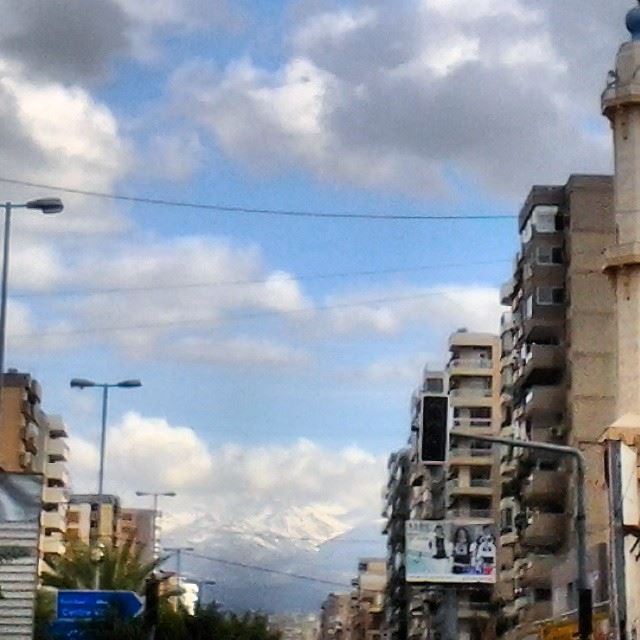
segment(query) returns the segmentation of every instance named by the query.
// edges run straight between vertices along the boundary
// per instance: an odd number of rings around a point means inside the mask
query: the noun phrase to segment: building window
[[[559,287],[538,287],[536,291],[536,302],[540,305],[562,305],[565,301],[565,292],[563,288]]]
[[[552,593],[551,589],[543,588],[535,588],[533,594],[535,602],[550,602],[552,598]]]
[[[533,315],[533,296],[529,296],[526,300],[525,305],[525,311],[524,315],[525,319],[531,319]]]
[[[536,260],[539,265],[548,265],[550,264],[559,265],[564,263],[563,255],[563,251],[561,247],[541,246],[537,248]]]

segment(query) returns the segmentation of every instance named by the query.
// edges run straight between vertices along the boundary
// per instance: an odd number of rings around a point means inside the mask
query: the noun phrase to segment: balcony
[[[476,433],[480,435],[490,435],[493,431],[493,420],[490,418],[454,418],[450,429],[453,431],[459,431],[463,433]]]
[[[42,536],[40,542],[40,549],[43,554],[48,554],[63,555],[65,551],[65,545],[63,539],[62,534],[58,533],[54,533],[54,534]]]
[[[474,446],[467,441],[467,443],[453,446],[450,449],[448,457],[449,464],[453,466],[489,466],[493,464],[494,458],[493,448],[483,448]]]
[[[558,345],[538,344],[533,344],[528,348],[521,371],[520,383],[529,385],[536,384],[553,384],[557,383],[561,376],[564,367],[565,355],[565,351],[563,347]]]
[[[69,496],[69,492],[66,488],[54,487],[45,487],[43,491],[43,502],[45,505],[62,504],[67,502]]]
[[[500,543],[502,547],[510,546],[515,545],[518,540],[518,536],[516,530],[512,528],[501,532],[500,539]]]
[[[50,439],[47,444],[47,453],[50,462],[54,462],[67,461],[69,456],[69,447],[65,439],[59,438],[54,439]]]
[[[69,478],[66,466],[66,464],[62,462],[50,462],[46,464],[46,478],[50,481],[56,482],[60,486],[69,486]]]
[[[493,393],[491,389],[485,388],[461,387],[450,389],[449,395],[452,407],[491,407],[493,403]]]
[[[447,364],[447,368],[450,378],[457,376],[486,376],[491,375],[493,364],[493,360],[486,358],[454,358]]]
[[[452,507],[447,510],[447,518],[454,521],[467,521],[472,520],[475,522],[482,521],[493,522],[494,514],[491,509],[476,509],[465,507]]]
[[[535,512],[529,516],[529,521],[522,534],[521,539],[523,545],[529,548],[540,549],[551,551],[559,549],[564,544],[569,526],[569,518],[566,514],[562,514],[541,512]]]
[[[565,471],[558,471],[536,470],[527,481],[523,493],[523,502],[529,506],[563,505],[566,499],[568,488],[568,482],[569,474]]]
[[[41,517],[41,527],[46,530],[51,530],[60,532],[64,532],[66,529],[66,519],[59,511],[51,511],[49,512],[42,512]]]
[[[48,420],[49,432],[50,437],[55,438],[64,438],[68,437],[68,434],[66,426],[60,416],[49,415],[47,419]]]
[[[493,482],[489,479],[471,479],[468,484],[462,484],[459,478],[453,478],[447,482],[447,489],[450,496],[457,496],[461,495],[468,496],[492,496],[493,492]]]
[[[37,449],[39,434],[39,427],[33,422],[27,422],[22,429],[22,438],[25,450],[33,454],[37,454]]]
[[[565,387],[560,385],[533,386],[526,395],[524,413],[528,418],[532,418],[536,416],[552,414],[562,414],[565,408],[566,392]]]
[[[552,578],[552,570],[557,563],[557,559],[553,557],[530,556],[526,563],[521,569],[518,576],[518,586],[525,588],[551,588]]]
[[[512,277],[501,286],[499,291],[501,304],[506,306],[511,304],[515,292],[516,286],[516,280]]]

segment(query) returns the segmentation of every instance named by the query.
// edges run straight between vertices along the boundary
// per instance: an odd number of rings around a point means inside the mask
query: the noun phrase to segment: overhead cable
[[[326,219],[337,219],[415,221],[442,220],[456,221],[471,220],[511,220],[517,217],[512,215],[492,214],[473,214],[469,215],[439,214],[413,214],[338,212],[326,212],[307,210],[262,208],[174,200],[145,196],[137,196],[104,192],[67,187],[16,179],[0,176],[0,183],[10,184],[65,193],[132,203],[197,210],[207,210],[223,213]]]

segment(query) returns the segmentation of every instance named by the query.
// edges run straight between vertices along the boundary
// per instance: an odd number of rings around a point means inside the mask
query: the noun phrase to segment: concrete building
[[[68,497],[69,478],[67,468],[68,452],[66,427],[60,417],[47,415],[42,409],[42,389],[39,383],[28,374],[10,370],[3,377],[2,400],[2,420],[0,426],[0,467],[3,471],[18,473],[35,473],[43,475],[43,509],[41,517],[40,554],[41,568],[48,557],[62,554],[64,550],[64,537],[66,529],[66,508]]]
[[[500,343],[498,337],[491,334],[475,333],[462,329],[452,334],[449,339],[450,358],[447,365],[450,412],[448,471],[446,487],[446,518],[456,526],[467,529],[470,525],[493,525],[497,522],[500,498],[499,459],[492,445],[478,441],[457,438],[455,434],[495,436],[500,433]],[[492,606],[495,597],[493,585],[474,585],[466,588],[462,586],[456,588],[456,602],[459,638],[477,639],[495,636]]]
[[[502,432],[504,436],[580,447],[587,458],[588,523],[590,555],[596,602],[608,599],[604,545],[607,541],[608,515],[601,447],[597,444],[603,425],[610,424],[614,413],[615,379],[614,294],[606,275],[602,271],[603,251],[615,241],[612,184],[610,177],[575,175],[563,186],[533,187],[519,215],[521,249],[515,259],[513,276],[501,291],[502,302],[510,307],[502,318]],[[575,496],[571,461],[556,456],[516,450],[512,453],[504,451],[501,460],[501,581],[498,590],[504,601],[498,628],[514,638],[526,637],[535,622],[565,613],[575,607],[575,537],[573,523]]]
[[[37,454],[40,459],[37,466],[44,471],[43,508],[41,520],[41,536],[40,545],[41,559],[45,561],[52,556],[58,556],[64,554],[64,542],[66,534],[66,516],[68,507],[69,489],[69,482],[67,468],[69,450],[66,440],[68,434],[64,423],[61,417],[49,415],[46,419],[46,429],[42,429],[42,438],[41,453]]]
[[[154,556],[154,528],[155,522],[154,511],[151,509],[122,508],[117,519],[116,532],[117,543],[122,544],[129,540],[133,541],[136,547],[142,550],[141,560],[144,562],[150,562]]]
[[[351,594],[330,593],[321,606],[319,640],[351,640],[352,636],[352,625]]]
[[[387,576],[387,563],[385,558],[363,558],[358,561],[358,577],[353,582],[354,590],[351,595],[351,640],[380,640],[384,621],[384,607]]]
[[[67,515],[67,540],[72,541],[78,541],[88,545],[98,541],[107,544],[116,544],[118,539],[118,524],[121,511],[120,499],[115,495],[77,494],[70,497]]]
[[[385,626],[389,640],[399,640],[407,637],[409,589],[405,579],[405,523],[410,518],[411,500],[411,479],[412,453],[411,449],[404,449],[391,454],[388,463],[388,480],[385,493],[385,507],[382,515],[386,519],[383,534],[387,536],[387,584],[385,614]]]

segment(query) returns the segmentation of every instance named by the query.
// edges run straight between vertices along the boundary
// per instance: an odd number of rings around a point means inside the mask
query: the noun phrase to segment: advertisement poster
[[[497,551],[495,530],[492,525],[470,524],[461,526],[445,520],[429,521],[414,521],[406,521],[406,581],[413,583],[461,583],[492,584],[496,583],[496,557]]]

